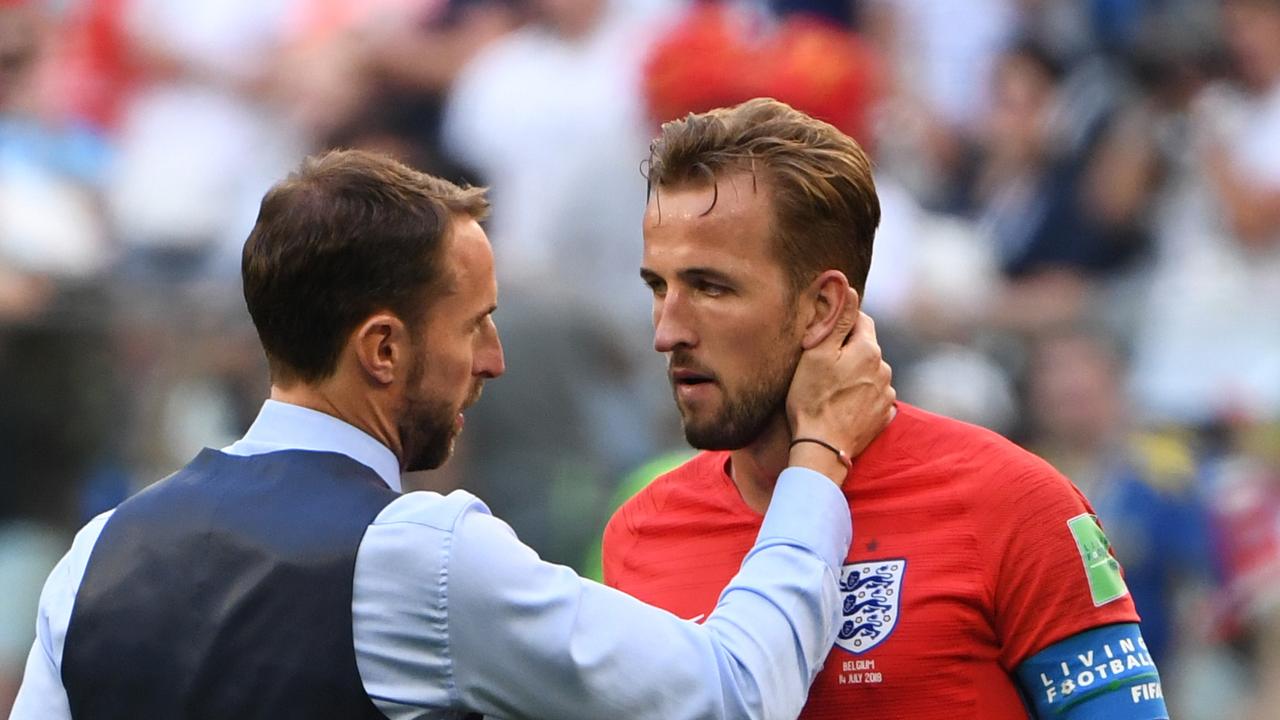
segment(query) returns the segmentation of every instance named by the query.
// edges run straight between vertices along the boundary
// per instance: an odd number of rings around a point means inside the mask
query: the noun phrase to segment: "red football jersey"
[[[1116,568],[1100,532],[1081,532],[1081,525],[1092,527],[1092,509],[1080,491],[1044,461],[991,432],[899,403],[897,417],[855,462],[844,488],[854,518],[854,539],[840,579],[843,615],[838,639],[812,689],[802,718],[1021,719],[1028,717],[1011,673],[1023,660],[1054,643],[1093,627],[1139,620],[1131,599],[1113,569],[1110,582],[1085,570],[1101,562]],[[763,517],[746,506],[727,471],[729,452],[705,452],[657,480],[618,510],[604,534],[605,583],[687,619],[709,614],[755,540]]]

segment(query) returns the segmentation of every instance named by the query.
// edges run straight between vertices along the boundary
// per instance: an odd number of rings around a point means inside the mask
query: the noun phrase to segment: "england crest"
[[[899,620],[901,590],[907,562],[901,558],[849,564],[844,565],[839,584],[842,600],[842,618],[835,645],[855,654],[862,654],[883,642],[892,632]]]

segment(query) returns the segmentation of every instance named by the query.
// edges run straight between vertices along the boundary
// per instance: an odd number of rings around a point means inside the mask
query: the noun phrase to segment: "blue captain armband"
[[[1016,676],[1037,720],[1166,720],[1169,716],[1165,706],[1160,678],[1136,623],[1110,625],[1082,632],[1055,644],[1029,658],[1018,667]]]

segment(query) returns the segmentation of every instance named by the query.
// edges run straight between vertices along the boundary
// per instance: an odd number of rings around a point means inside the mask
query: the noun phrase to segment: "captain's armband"
[[[1052,645],[1023,662],[1016,673],[1020,686],[1038,720],[1168,720],[1159,674],[1135,622],[1105,626],[1082,632]]]

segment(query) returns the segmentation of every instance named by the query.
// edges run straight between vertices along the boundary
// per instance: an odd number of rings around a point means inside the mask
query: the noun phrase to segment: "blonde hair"
[[[797,290],[825,269],[840,269],[860,295],[864,292],[880,210],[869,158],[854,140],[830,125],[771,98],[756,98],[732,107],[716,109],[662,124],[660,135],[651,143],[646,175],[650,197],[664,187],[715,182],[722,171],[760,173],[773,191],[777,255]]]

